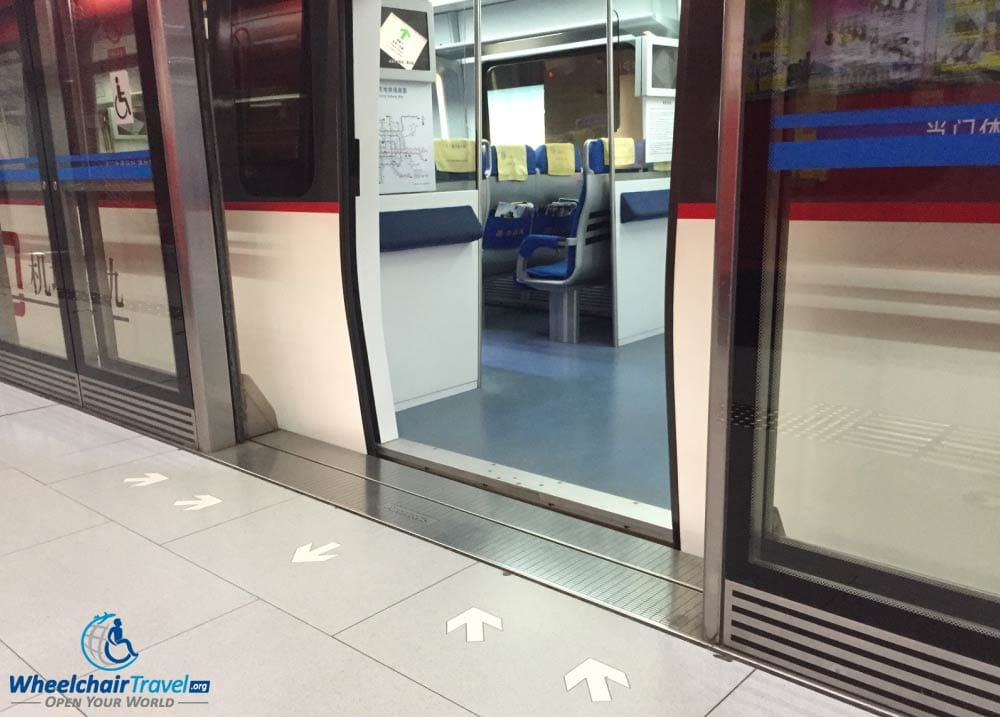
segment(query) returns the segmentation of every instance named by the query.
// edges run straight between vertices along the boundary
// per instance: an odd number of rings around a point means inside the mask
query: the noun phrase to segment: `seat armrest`
[[[529,258],[537,249],[544,248],[550,248],[557,249],[566,246],[566,239],[560,236],[552,235],[531,234],[525,237],[521,242],[519,250],[519,256],[523,258]]]

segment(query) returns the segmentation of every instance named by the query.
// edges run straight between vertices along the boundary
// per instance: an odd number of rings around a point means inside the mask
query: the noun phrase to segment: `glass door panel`
[[[38,115],[34,97],[29,93],[31,66],[31,47],[23,4],[7,3],[0,7],[0,235],[4,261],[0,277],[0,347],[15,354],[66,362],[65,315],[60,303],[59,259],[52,249],[43,181],[39,158]]]
[[[158,115],[151,45],[143,4],[122,1],[60,3],[53,5],[50,26],[41,25],[41,43],[52,42],[45,70],[50,128],[57,218],[67,253],[73,291],[70,307],[80,374],[123,388],[189,405],[190,399],[185,334]]]
[[[737,499],[731,508],[730,577],[803,594],[844,591],[825,604],[849,603],[848,593],[955,625],[975,626],[973,638],[949,627],[940,639],[961,652],[985,635],[1000,636],[1000,574],[995,553],[1000,537],[1000,247],[1000,86],[995,12],[982,3],[885,3],[760,1],[752,3],[747,18],[741,180],[729,474]],[[993,30],[969,35],[970,24]],[[937,639],[925,630],[916,639]]]

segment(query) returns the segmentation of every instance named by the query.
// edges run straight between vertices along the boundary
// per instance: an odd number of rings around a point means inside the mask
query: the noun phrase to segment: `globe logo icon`
[[[122,619],[114,613],[106,612],[95,616],[83,629],[80,642],[82,652],[88,663],[100,670],[111,671],[121,670],[134,663],[138,656],[130,641],[124,637]]]

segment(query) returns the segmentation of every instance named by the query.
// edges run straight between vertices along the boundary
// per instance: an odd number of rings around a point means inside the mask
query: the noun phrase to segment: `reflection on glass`
[[[155,195],[150,133],[158,130],[151,126],[144,78],[150,77],[146,51],[136,34],[130,2],[83,2],[61,7],[55,34],[64,40],[58,50],[58,71],[62,88],[49,87],[60,202],[74,288],[71,314],[82,374],[95,369],[127,386],[156,385],[176,392],[183,327],[176,277],[165,195]]]
[[[28,97],[25,86],[26,42],[13,7],[0,9],[0,250],[4,261],[0,271],[0,343],[62,358],[67,356],[57,285],[57,267],[54,262],[43,198],[39,188],[41,178],[37,154],[32,99]]]
[[[310,100],[311,66],[302,0],[239,0],[232,5],[232,43],[236,114],[236,126],[241,183],[250,194],[261,196],[300,196],[310,187],[313,178],[312,105]]]
[[[759,451],[770,458],[755,477],[760,489],[758,560],[808,572],[812,550],[862,569],[892,572],[986,596],[1000,596],[995,546],[1000,545],[1000,270],[1000,232],[996,188],[1000,183],[1000,55],[997,2],[959,0],[870,3],[851,0],[772,2],[761,0],[750,8],[745,112],[748,135],[769,136],[772,179],[764,197],[776,222],[765,228],[777,263],[772,301],[776,309],[772,340],[761,338],[762,385],[770,385],[767,413],[777,417],[772,430],[759,432]]]

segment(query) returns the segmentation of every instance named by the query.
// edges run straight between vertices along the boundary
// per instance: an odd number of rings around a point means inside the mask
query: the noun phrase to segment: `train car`
[[[241,366],[251,433],[286,430],[357,449],[374,450],[451,476],[671,541],[679,529],[670,506],[677,500],[667,379],[668,234],[680,19],[676,3],[622,2],[610,27],[604,3],[574,4],[576,23],[565,24],[566,4],[486,3],[476,37],[471,3],[404,2],[380,8],[357,4],[351,14],[292,2],[233,2],[211,3],[208,19],[215,110]],[[615,435],[610,451],[591,435]],[[381,37],[378,44],[355,42],[358,36]]]
[[[408,0],[307,2],[303,0],[0,0],[0,377],[186,448],[202,451],[310,493],[322,465],[365,479],[350,508],[469,552],[437,518],[380,498],[382,485],[634,571],[639,580],[691,590],[699,619],[678,629],[661,604],[630,612],[889,706],[921,714],[985,714],[1000,681],[984,665],[996,655],[998,418],[994,398],[1000,373],[999,47],[997,1],[713,0]],[[965,678],[979,685],[970,699],[954,686]],[[155,449],[139,441],[120,450],[142,455]],[[291,464],[305,479],[276,475]],[[864,653],[863,668],[844,655]]]

